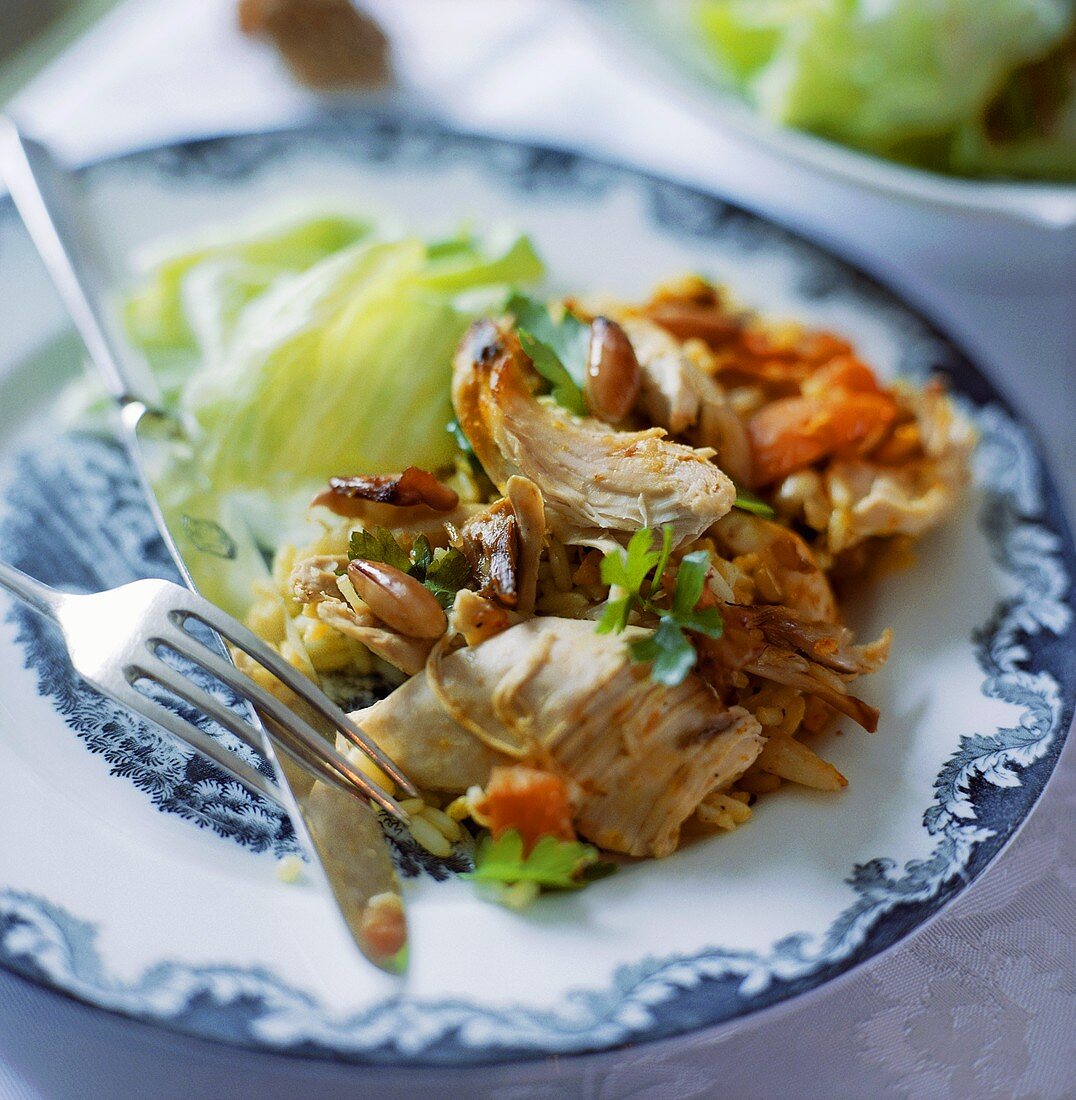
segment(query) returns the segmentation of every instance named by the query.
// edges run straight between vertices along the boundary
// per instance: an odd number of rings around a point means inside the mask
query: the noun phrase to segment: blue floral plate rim
[[[830,928],[823,952],[812,956],[795,936],[780,942],[768,958],[716,950],[685,958],[648,959],[621,969],[611,990],[581,994],[549,1013],[498,1011],[464,1003],[386,1004],[347,1020],[320,1020],[311,999],[262,970],[162,964],[126,987],[102,972],[93,944],[93,928],[45,899],[0,889],[0,966],[99,1007],[217,1040],[263,1050],[371,1062],[440,1065],[473,1064],[604,1050],[722,1025],[792,1002],[890,948],[937,916],[945,904],[974,881],[1018,831],[1045,788],[1071,723],[1076,663],[1076,635],[1065,599],[1076,558],[1058,495],[1029,430],[972,360],[916,305],[854,265],[797,233],[699,190],[625,167],[557,149],[467,134],[383,112],[344,115],[325,125],[210,137],[141,150],[88,166],[84,172],[149,167],[164,176],[208,173],[219,181],[241,181],[274,157],[304,142],[373,161],[484,156],[482,164],[504,187],[594,192],[631,179],[648,193],[648,215],[670,233],[744,233],[812,257],[814,284],[804,296],[823,298],[837,287],[911,316],[945,356],[944,367],[974,412],[985,439],[979,474],[999,509],[989,520],[989,537],[1002,566],[1022,584],[1017,595],[1000,605],[975,640],[986,681],[1001,698],[1024,703],[1031,718],[1013,729],[967,738],[934,783],[938,799],[924,814],[928,830],[941,839],[932,857],[900,868],[881,858],[854,869],[850,880],[860,900]],[[421,1041],[407,1040],[403,1028],[416,1025],[422,1015]],[[0,219],[13,217],[9,201],[1,201]]]

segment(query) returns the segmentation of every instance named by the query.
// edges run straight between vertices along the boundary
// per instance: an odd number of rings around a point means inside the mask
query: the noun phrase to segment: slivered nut
[[[630,340],[619,324],[603,316],[597,316],[592,324],[584,392],[589,410],[598,418],[611,422],[620,421],[630,412],[638,396],[641,385],[641,370]]]
[[[439,637],[446,631],[447,621],[445,613],[432,593],[417,580],[390,565],[355,559],[349,563],[347,574],[359,596],[373,614],[390,628],[409,637],[430,639]]]

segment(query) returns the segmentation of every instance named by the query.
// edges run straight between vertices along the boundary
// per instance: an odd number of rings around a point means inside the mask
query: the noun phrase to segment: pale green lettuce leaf
[[[948,171],[1005,171],[1004,153],[995,147],[992,163],[976,163],[968,136],[975,131],[986,110],[1021,66],[1049,54],[1073,31],[1073,0],[711,0],[701,0],[696,10],[699,27],[725,78],[733,80],[767,117],[876,153]],[[963,155],[957,146],[963,133]]]
[[[298,274],[276,279],[239,308],[217,354],[210,356],[184,387],[183,406],[201,442],[203,462],[214,485],[221,490],[259,487],[281,492],[337,474],[377,473],[417,465],[431,470],[450,463],[457,447],[443,426],[452,418],[450,391],[452,357],[472,316],[459,292],[492,287],[533,280],[542,270],[529,242],[513,239],[498,255],[485,252],[477,241],[430,259],[424,241],[413,238],[387,242],[364,242],[335,253]]]
[[[369,222],[344,215],[326,214],[271,225],[234,236],[210,235],[156,262],[145,279],[126,300],[123,311],[127,331],[133,342],[143,349],[188,347],[194,339],[184,302],[184,282],[194,269],[207,261],[230,260],[234,269],[247,265],[264,274],[302,271],[323,258],[367,236],[372,228]]]

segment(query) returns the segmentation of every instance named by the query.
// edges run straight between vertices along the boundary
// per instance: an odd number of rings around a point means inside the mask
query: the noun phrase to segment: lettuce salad
[[[724,80],[731,83],[767,117],[885,157],[947,173],[1076,180],[1076,6],[1072,0],[698,0],[695,15],[697,27]]]
[[[451,362],[456,346],[471,320],[505,298],[508,288],[536,281],[544,270],[527,237],[479,238],[466,231],[440,241],[387,233],[365,220],[336,214],[312,216],[239,235],[199,240],[152,263],[123,307],[127,332],[161,382],[167,403],[185,419],[207,478],[218,493],[259,489],[286,496],[338,474],[367,474],[414,465],[432,469],[451,463],[458,447],[445,426],[453,418],[450,397]]]

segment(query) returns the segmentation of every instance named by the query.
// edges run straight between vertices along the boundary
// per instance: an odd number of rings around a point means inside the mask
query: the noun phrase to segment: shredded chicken
[[[821,533],[820,548],[835,556],[873,538],[899,536],[917,537],[939,524],[950,514],[968,478],[969,460],[976,441],[975,431],[940,387],[931,385],[919,392],[900,386],[895,391],[908,421],[898,430],[908,437],[907,454],[887,463],[886,447],[878,455],[831,462],[823,471],[802,471],[791,475],[776,487],[776,503],[784,520],[801,519]]]
[[[410,676],[392,694],[353,716],[422,790],[457,796],[440,817],[458,810],[495,834],[516,827],[528,846],[542,837],[581,837],[615,853],[661,857],[677,849],[683,827],[730,829],[751,818],[751,800],[788,782],[836,792],[848,781],[806,741],[842,713],[873,732],[880,716],[852,687],[888,659],[890,631],[863,645],[846,625],[832,584],[889,564],[950,512],[966,479],[976,435],[937,382],[918,390],[880,380],[843,337],[735,313],[715,287],[696,277],[663,287],[644,305],[570,303],[575,320],[591,321],[582,395],[593,416],[576,416],[554,401],[508,320],[476,322],[465,336],[453,364],[452,400],[460,426],[489,480],[462,457],[453,468],[336,479],[313,501],[343,517],[310,550],[280,558],[274,592],[258,619],[280,647],[301,635],[312,674],[368,660],[343,634]],[[355,531],[387,527],[407,550],[423,535],[444,565],[438,578],[423,545],[410,574],[317,551],[342,548]],[[564,348],[537,350],[533,352],[546,373]],[[763,498],[736,500],[734,482]],[[302,607],[302,630],[295,625],[293,595]],[[673,530],[669,548],[659,534],[665,524]]]
[[[480,644],[432,661],[425,675],[412,678],[383,700],[352,716],[422,788],[457,791],[486,782],[493,767],[511,760],[548,761],[570,779],[579,793],[574,820],[580,834],[606,849],[638,856],[664,856],[676,849],[682,824],[707,794],[733,782],[755,760],[762,746],[759,723],[741,708],[726,708],[714,692],[696,675],[671,689],[652,681],[646,666],[631,661],[622,638],[596,634],[590,623],[542,616],[517,625]],[[629,629],[627,641],[643,632]]]
[[[677,545],[695,538],[731,508],[736,493],[732,482],[710,459],[710,452],[669,442],[661,428],[638,432],[615,432],[599,421],[574,417],[558,406],[536,399],[528,384],[530,369],[514,335],[487,321],[476,323],[464,339],[456,359],[453,382],[453,402],[460,423],[487,473],[503,492],[511,475],[522,474],[534,482],[543,495],[550,528],[564,543],[605,544],[611,534],[624,537],[643,526],[671,525]]]
[[[745,484],[751,480],[750,447],[745,428],[729,405],[722,389],[689,354],[687,348],[660,326],[641,316],[621,316],[621,324],[631,341],[642,372],[641,408],[652,422],[667,429],[674,435],[683,436],[696,446],[713,449],[718,465],[736,481]]]
[[[805,620],[786,607],[724,605],[721,610],[725,629],[721,639],[706,639],[699,645],[706,655],[725,667],[753,674],[765,680],[786,684],[821,699],[872,733],[877,727],[879,711],[849,693],[849,684],[860,675],[878,670],[887,658],[891,637],[887,630],[876,642],[865,645],[854,645],[850,631],[842,627]]]

